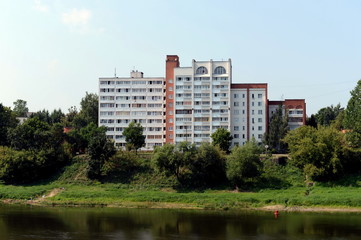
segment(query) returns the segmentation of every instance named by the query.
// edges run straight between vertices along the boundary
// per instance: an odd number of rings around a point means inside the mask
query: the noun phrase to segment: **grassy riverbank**
[[[361,212],[360,187],[323,187],[323,186],[308,188],[298,187],[280,190],[264,190],[256,192],[239,192],[223,190],[207,190],[200,192],[193,191],[187,192],[178,192],[172,189],[136,186],[121,184],[94,184],[84,185],[51,183],[46,185],[28,186],[0,186],[0,195],[3,202],[10,203],[33,204],[48,206],[58,205],[63,206],[100,206],[123,207],[158,208],[186,208],[205,209],[226,210],[252,208],[267,209],[267,206],[276,206],[281,209],[298,210],[313,207],[321,207],[329,209],[335,208],[340,209],[359,208]],[[269,210],[275,207],[268,207]],[[54,188],[56,192],[54,195]]]
[[[302,178],[296,177],[291,181],[295,184],[283,189],[271,189],[255,190],[247,192],[240,192],[230,189],[226,186],[219,190],[212,189],[204,190],[180,190],[174,188],[175,183],[172,179],[152,173],[144,172],[131,178],[127,183],[120,183],[113,179],[113,183],[108,182],[102,183],[91,181],[86,177],[86,162],[79,158],[52,180],[46,183],[23,186],[5,185],[0,185],[0,200],[5,203],[22,204],[30,204],[46,206],[99,206],[141,208],[186,208],[223,210],[246,209],[281,209],[286,210],[325,209],[332,210],[336,209],[348,211],[361,211],[361,176],[353,176],[346,178],[341,181],[327,185],[317,183],[310,187],[305,187]],[[291,176],[295,175],[292,171]]]

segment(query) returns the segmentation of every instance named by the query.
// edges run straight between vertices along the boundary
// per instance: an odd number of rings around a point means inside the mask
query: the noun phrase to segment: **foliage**
[[[49,113],[49,111],[44,109],[43,110],[33,113],[30,116],[30,118],[37,118],[41,121],[45,122],[50,125],[61,122],[65,116],[64,113],[62,113],[61,109],[55,110],[52,111],[54,112]]]
[[[233,138],[228,130],[224,128],[218,128],[211,136],[213,145],[217,145],[221,148],[220,149],[226,152],[229,152],[230,145]]]
[[[316,121],[318,125],[325,126],[329,126],[332,122],[336,120],[337,116],[343,111],[343,107],[342,109],[339,103],[335,106],[332,105],[321,109],[315,114]]]
[[[19,99],[14,102],[13,101],[14,107],[13,111],[17,117],[26,117],[29,110],[27,106],[27,102],[23,100]]]
[[[0,102],[0,146],[5,146],[9,145],[8,132],[9,129],[16,127],[17,123],[17,121],[15,115],[11,110],[10,108],[3,106]]]
[[[98,102],[98,95],[94,93],[89,93],[87,91],[85,97],[83,97],[80,103],[81,108],[80,115],[82,115],[88,124],[91,123],[98,124],[98,107],[99,109]]]
[[[324,127],[320,126],[318,129],[308,126],[304,126],[288,133],[284,140],[288,144],[290,152],[290,163],[299,168],[302,169],[307,177],[312,180],[323,180],[321,181],[329,180],[341,174],[343,167],[342,163],[344,159],[343,152],[344,151],[343,147],[344,145],[342,133],[334,128],[330,127]]]
[[[278,189],[283,189],[296,186],[297,187],[304,186],[304,179],[303,172],[299,169],[289,164],[281,165],[272,159],[262,159],[263,164],[263,168],[262,173],[260,177],[260,180],[257,186],[261,188]]]
[[[68,156],[65,155],[61,148],[57,149],[50,148],[36,151],[26,150],[22,150],[18,151],[7,147],[0,147],[0,179],[7,183],[27,183],[32,182],[36,180],[43,179],[50,176],[62,166],[63,166],[66,161]]]
[[[311,114],[311,117],[307,118],[306,120],[306,124],[307,126],[311,126],[315,128],[317,128],[317,122],[316,118],[314,114]]]
[[[349,101],[348,102],[347,107],[345,111],[344,122],[345,127],[348,131],[347,133],[347,137],[348,141],[352,144],[352,146],[360,148],[361,146],[361,91],[361,81],[360,79],[357,83],[356,87],[351,91],[351,97]]]
[[[250,184],[254,183],[256,178],[261,174],[262,163],[260,159],[260,149],[255,141],[251,141],[242,146],[237,146],[232,149],[231,153],[228,157],[226,166],[226,170],[227,178],[234,184],[238,187],[245,188],[249,187]]]
[[[50,126],[46,123],[41,121],[37,118],[31,118],[26,121],[22,124],[13,129],[9,130],[10,144],[14,149],[19,150],[36,150],[45,149],[50,147],[52,137],[50,131]]]
[[[88,152],[90,156],[88,174],[89,179],[99,179],[101,175],[101,171],[105,161],[109,159],[113,155],[115,154],[115,149],[114,144],[111,140],[107,138],[106,133],[106,127],[99,127],[90,132],[88,138],[89,143],[88,144]]]
[[[284,117],[283,114],[283,110],[281,104],[275,111],[272,116],[270,121],[269,126],[268,132],[265,133],[264,138],[264,144],[268,146],[271,151],[277,153],[282,153],[286,152],[287,146],[281,141],[287,133],[289,131],[288,122],[288,118],[287,113]]]
[[[128,127],[124,129],[122,134],[125,136],[125,140],[127,144],[127,148],[131,150],[131,149],[135,149],[137,152],[137,150],[145,145],[145,137],[143,134],[143,128],[140,123],[135,123],[133,120],[128,126]]]
[[[102,171],[104,175],[110,179],[118,179],[122,182],[128,182],[132,176],[141,167],[141,161],[139,157],[134,152],[128,151],[118,150],[115,154],[106,161],[105,162]]]
[[[192,160],[189,164],[189,169],[191,173],[191,177],[190,182],[193,186],[202,187],[210,187],[214,186],[219,185],[225,182],[226,178],[225,171],[225,155],[218,145],[214,146],[209,143],[203,143],[197,150],[196,154]]]
[[[191,144],[188,142],[181,142],[179,145],[166,144],[161,147],[155,148],[154,153],[152,160],[153,164],[158,171],[163,172],[168,176],[175,176],[180,184],[185,184],[185,179],[190,175],[189,164],[191,160],[195,158],[196,150],[195,145]]]

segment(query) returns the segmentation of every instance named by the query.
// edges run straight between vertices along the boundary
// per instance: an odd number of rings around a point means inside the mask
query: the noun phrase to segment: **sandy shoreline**
[[[199,206],[195,206],[191,204],[179,203],[155,202],[121,202],[110,204],[102,204],[96,203],[92,204],[86,203],[77,203],[69,204],[50,201],[46,199],[40,201],[36,199],[32,200],[25,200],[7,199],[5,200],[1,200],[2,204],[19,205],[27,205],[49,207],[98,207],[121,208],[138,208],[161,209],[184,209],[207,210],[212,210],[212,208]],[[223,211],[242,210],[269,211],[290,212],[325,212],[334,213],[339,212],[348,213],[361,213],[361,208],[349,207],[313,206],[314,207],[304,206],[294,206],[272,205],[267,206],[253,208],[251,206],[250,208],[228,209]],[[213,209],[216,210],[222,210],[220,209]]]

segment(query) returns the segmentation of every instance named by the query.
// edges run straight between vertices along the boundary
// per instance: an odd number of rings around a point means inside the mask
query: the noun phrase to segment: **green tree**
[[[41,121],[37,118],[31,118],[26,121],[22,124],[13,129],[10,129],[8,133],[9,134],[10,144],[14,149],[19,150],[36,150],[45,149],[53,146],[50,146],[52,138],[50,131],[50,126],[45,122]]]
[[[85,97],[81,99],[80,106],[81,106],[80,115],[82,115],[85,119],[88,124],[91,123],[98,124],[98,107],[99,109],[98,103],[99,105],[98,95],[94,93],[89,93],[87,91]]]
[[[351,97],[349,101],[348,102],[347,107],[345,111],[344,121],[344,125],[345,127],[348,131],[346,135],[348,140],[352,145],[353,146],[359,148],[361,147],[361,92],[361,81],[360,79],[357,83],[356,87],[351,91]]]
[[[55,108],[52,113],[51,111],[50,117],[52,125],[53,124],[57,123],[61,123],[63,119],[65,116],[65,115],[62,111],[61,109],[56,110]]]
[[[286,151],[287,147],[280,139],[284,138],[289,130],[288,124],[288,120],[287,113],[284,117],[283,113],[283,109],[281,104],[275,111],[272,116],[270,121],[269,126],[268,132],[265,133],[264,140],[264,144],[269,146],[270,150],[277,153],[282,153]]]
[[[227,177],[230,181],[232,183],[236,185],[236,187],[245,188],[249,187],[251,184],[255,183],[256,179],[260,176],[262,167],[262,163],[260,159],[260,155],[261,151],[259,147],[255,141],[248,141],[245,145],[241,146],[236,146],[232,149],[231,153],[228,157],[226,165],[226,171]]]
[[[50,125],[51,123],[52,125],[52,120],[48,110],[43,109],[43,110],[33,113],[30,116],[30,118],[37,118],[37,119]]]
[[[338,130],[332,127],[319,126],[318,130],[309,126],[303,126],[288,133],[284,140],[288,144],[290,152],[290,158],[289,163],[301,169],[309,180],[317,180],[322,181],[331,180],[341,174],[343,169],[344,153],[344,142],[342,133]]]
[[[233,138],[228,130],[224,128],[218,128],[215,132],[211,134],[212,142],[213,145],[217,145],[221,148],[220,149],[228,153],[230,148],[231,142]]]
[[[317,122],[316,118],[314,114],[311,114],[311,117],[307,118],[306,123],[307,126],[311,126],[315,128],[317,128]]]
[[[29,110],[27,106],[27,102],[23,100],[19,99],[14,102],[13,101],[14,107],[13,111],[14,111],[17,117],[26,117],[27,114]]]
[[[0,102],[0,146],[5,146],[9,145],[8,132],[9,129],[16,127],[16,126],[18,122],[15,115],[11,110],[10,108],[3,106]]]
[[[133,120],[128,126],[128,127],[124,129],[122,134],[125,136],[125,140],[127,144],[127,148],[130,149],[135,149],[135,151],[144,146],[145,146],[145,137],[143,134],[143,128],[140,123],[135,123]]]
[[[191,181],[192,185],[200,187],[210,187],[218,185],[225,183],[226,178],[225,163],[226,161],[224,152],[220,149],[218,145],[214,146],[209,143],[203,143],[196,151],[195,155],[189,163],[189,167],[191,174]]]
[[[154,166],[158,171],[163,172],[168,176],[175,176],[179,183],[183,184],[187,184],[187,180],[190,174],[189,163],[194,159],[196,152],[195,145],[188,142],[182,142],[177,145],[170,144],[166,144],[161,147],[156,147],[152,158],[152,162]]]
[[[329,126],[332,122],[336,120],[337,116],[343,111],[343,107],[342,109],[339,103],[335,106],[332,105],[321,109],[315,114],[315,116],[317,124],[324,126]]]
[[[107,138],[106,133],[106,127],[100,127],[95,129],[91,134],[89,141],[88,148],[88,152],[91,157],[89,161],[89,166],[87,174],[90,179],[100,179],[104,163],[112,156],[116,153],[115,149],[114,144],[111,140]]]

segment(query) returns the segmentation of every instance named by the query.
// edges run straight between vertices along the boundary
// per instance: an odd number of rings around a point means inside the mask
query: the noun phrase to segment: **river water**
[[[272,212],[242,211],[222,211],[176,210],[140,209],[96,208],[59,208],[1,205],[0,210],[0,240],[67,239],[74,239],[78,240],[87,239],[101,240],[136,239],[156,239],[160,240],[167,239],[181,239],[208,240],[215,239],[220,240],[229,239],[252,240],[258,239],[267,240],[273,239],[277,240],[284,239],[336,239],[361,239],[361,214],[355,213],[292,213],[280,212],[279,217],[275,218]]]

